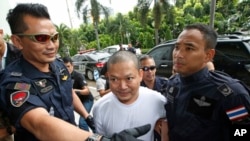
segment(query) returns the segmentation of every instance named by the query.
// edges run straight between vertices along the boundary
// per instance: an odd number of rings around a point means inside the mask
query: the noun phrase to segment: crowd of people
[[[46,7],[42,4],[20,3],[14,8],[10,10],[6,18],[9,24],[12,33],[11,38],[13,45],[3,41],[3,29],[0,30],[0,139],[8,141],[34,141],[38,140],[73,141],[142,141],[230,141],[234,139],[232,131],[235,127],[248,127],[250,122],[250,88],[240,81],[217,71],[212,62],[215,52],[215,47],[217,43],[217,32],[209,26],[201,23],[187,25],[179,35],[177,39],[173,53],[173,75],[169,78],[156,76],[157,69],[154,59],[148,55],[136,56],[131,44],[128,51],[122,49],[111,56],[101,71],[101,76],[97,81],[97,90],[101,97],[95,103],[84,76],[73,68],[72,60],[68,57],[61,59],[56,58],[59,45],[59,35],[51,19]],[[80,115],[79,124],[75,123],[74,110]]]

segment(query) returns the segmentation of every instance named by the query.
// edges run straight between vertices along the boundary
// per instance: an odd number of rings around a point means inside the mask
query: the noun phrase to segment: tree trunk
[[[155,45],[158,45],[159,43],[159,34],[158,36],[159,32],[158,34],[158,29],[155,28]]]
[[[98,50],[100,50],[100,45],[98,31],[98,23],[94,23],[95,31],[96,38]]]

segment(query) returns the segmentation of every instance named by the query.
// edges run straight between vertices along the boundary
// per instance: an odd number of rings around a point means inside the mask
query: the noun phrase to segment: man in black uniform
[[[235,139],[234,132],[238,127],[249,127],[249,120],[250,104],[249,89],[237,80],[218,72],[209,71],[206,63],[213,59],[215,52],[215,47],[217,43],[217,33],[209,26],[201,24],[193,24],[185,27],[178,37],[173,53],[173,69],[178,73],[170,78],[169,81],[167,91],[167,98],[168,102],[166,106],[169,129],[169,136],[171,141],[229,141]],[[242,138],[238,138],[238,140],[242,140]]]
[[[0,74],[0,107],[6,112],[11,123],[16,128],[15,141],[35,141],[39,140],[54,141],[71,141],[69,140],[80,141],[86,140],[91,141],[107,141],[111,140],[96,134],[82,130],[75,126],[74,110],[78,112],[81,116],[87,117],[89,116],[78,97],[72,89],[72,83],[69,72],[61,60],[55,58],[56,56],[59,45],[59,37],[55,27],[45,6],[40,4],[18,4],[15,8],[10,10],[7,17],[12,32],[11,39],[15,46],[21,50],[22,56],[18,59],[6,67]],[[137,141],[136,137],[146,133],[149,130],[150,126],[146,125],[142,127],[121,132],[113,135],[112,140],[120,141],[124,140]]]
[[[87,88],[87,83],[83,74],[80,73],[75,70],[74,69],[73,62],[70,57],[64,57],[63,60],[64,64],[67,68],[69,72],[71,75],[72,82],[73,86],[73,89],[80,99],[84,106],[87,111],[90,112],[94,102],[94,100],[93,96],[90,91],[88,87]],[[84,130],[89,131],[88,125],[87,124],[84,118],[80,116],[79,123],[79,127]]]

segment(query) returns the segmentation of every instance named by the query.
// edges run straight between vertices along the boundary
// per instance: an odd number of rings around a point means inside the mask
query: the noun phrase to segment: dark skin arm
[[[72,89],[76,92],[77,92],[82,95],[89,95],[90,92],[88,87],[87,86],[83,86],[82,89]]]
[[[105,90],[103,89],[98,91],[101,97],[105,95],[110,92],[112,91],[109,89]]]
[[[43,108],[36,108],[31,110],[24,114],[24,115],[21,119],[21,125],[30,132],[36,136],[39,140],[44,141],[53,140],[68,141],[73,139],[76,141],[82,141],[87,139],[92,133],[84,131],[77,127],[58,118],[49,115],[49,113]]]

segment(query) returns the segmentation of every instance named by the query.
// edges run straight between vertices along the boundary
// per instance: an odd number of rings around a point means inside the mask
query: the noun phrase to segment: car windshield
[[[110,54],[108,53],[93,53],[86,55],[90,58],[92,59],[90,60],[99,61],[107,61],[110,56]]]

